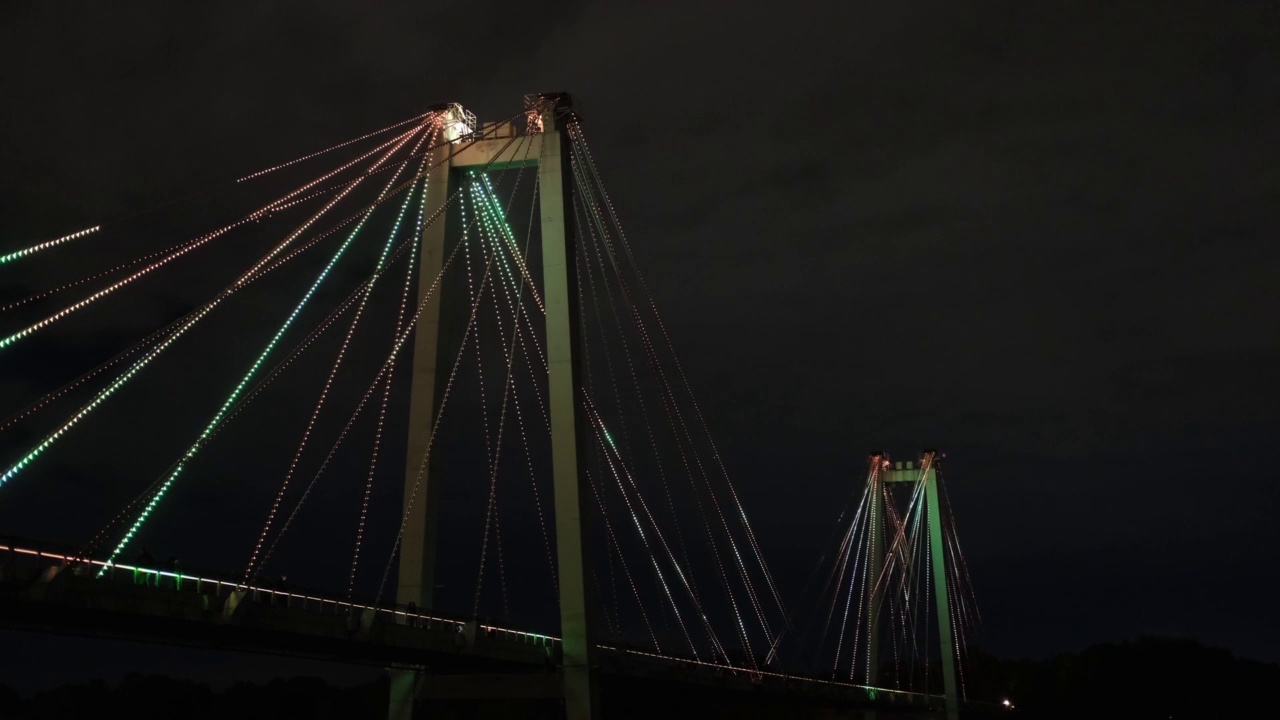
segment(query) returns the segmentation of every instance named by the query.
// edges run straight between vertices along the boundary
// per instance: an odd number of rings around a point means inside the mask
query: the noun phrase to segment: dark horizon
[[[0,129],[0,254],[155,206],[456,100],[489,122],[517,113],[525,92],[567,89],[580,105],[593,151],[722,456],[786,593],[797,596],[874,449],[905,459],[930,446],[947,451],[948,487],[985,622],[984,649],[1000,657],[1043,657],[1152,634],[1193,638],[1263,662],[1280,662],[1280,633],[1265,601],[1280,585],[1272,447],[1280,433],[1279,245],[1280,11],[1273,3],[1154,2],[1123,5],[986,0],[971,5],[834,3],[727,9],[714,2],[641,10],[574,2],[536,8],[520,3],[438,9],[403,1],[362,8],[339,2],[190,6],[151,2],[73,10],[41,2],[12,7],[0,34],[7,113]],[[191,418],[78,428],[74,456],[39,462],[0,492],[0,531],[75,544],[99,530],[79,521],[111,511],[172,462],[252,349],[211,342],[198,350],[231,370],[188,379],[185,368],[164,371],[157,395],[190,390]],[[0,420],[205,299],[232,262],[210,250],[178,280],[141,282],[124,301],[0,358]],[[239,512],[249,501],[218,496],[210,479],[255,477],[274,487],[285,463],[255,431],[280,420],[272,416],[239,434],[242,453],[216,466],[155,530],[154,552],[238,571],[247,542],[221,543],[213,517]],[[105,251],[84,239],[38,270],[0,268],[0,305],[101,269]],[[182,202],[111,240],[126,258],[171,232],[212,228],[233,189]],[[2,672],[41,687],[70,648],[90,667],[125,668],[90,640],[26,639]],[[264,673],[292,662],[154,649],[126,651],[130,663],[185,663],[194,677],[220,678],[246,661]],[[3,464],[48,430],[50,419],[0,435]],[[282,309],[287,292],[264,293],[256,310]],[[172,219],[188,209],[198,218],[186,227]],[[270,322],[243,310],[250,329]]]
[[[1092,646],[1082,652],[1036,662],[975,658],[982,669],[969,693],[984,700],[970,704],[968,717],[1006,717],[1010,709],[1025,717],[1050,718],[1077,717],[1082,713],[1105,717],[1158,718],[1189,712],[1222,717],[1251,717],[1266,701],[1231,687],[1270,687],[1280,678],[1280,664],[1265,664],[1233,658],[1228,652],[1192,641],[1149,637],[1123,643]],[[127,672],[115,681],[70,682],[34,692],[20,693],[0,682],[0,711],[17,718],[108,712],[146,712],[155,705],[183,704],[193,717],[224,717],[228,711],[244,717],[386,717],[389,682],[384,673],[330,682],[313,675],[278,677],[213,684],[205,680],[190,681],[166,673]],[[693,693],[683,694],[677,703],[659,701],[665,717],[722,717],[737,712],[759,713],[758,698],[737,706],[719,704],[728,698],[710,698]],[[497,706],[503,716],[556,717],[555,707]],[[651,717],[657,708],[642,708],[630,702],[616,712],[624,717]],[[439,714],[451,716],[463,708],[456,703],[435,708]],[[616,688],[607,695],[632,699],[636,693],[620,693]]]

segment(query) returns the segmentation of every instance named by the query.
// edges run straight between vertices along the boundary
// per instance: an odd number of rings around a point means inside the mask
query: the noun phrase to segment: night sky
[[[804,580],[850,491],[861,486],[868,452],[882,448],[903,459],[932,446],[947,451],[947,480],[986,625],[985,648],[1005,656],[1041,656],[1146,633],[1185,634],[1257,659],[1280,661],[1280,631],[1270,607],[1280,584],[1280,547],[1272,531],[1280,500],[1272,454],[1279,429],[1280,169],[1280,12],[1274,2],[1127,2],[976,0],[972,2],[712,3],[465,3],[447,11],[422,2],[9,3],[0,26],[0,253],[140,211],[408,117],[437,102],[458,101],[490,121],[519,112],[524,92],[570,90],[581,108],[594,152],[720,448],[776,571]],[[9,414],[212,294],[223,283],[153,279],[20,353],[0,358],[0,416]],[[54,462],[1,489],[1,530],[75,543],[97,528],[74,527],[78,504],[117,507],[126,467],[108,430],[93,426],[74,460]],[[60,250],[48,269],[0,268],[5,300],[100,268],[92,237]],[[89,674],[113,672],[91,643],[39,640],[26,667],[3,670],[37,685],[56,677],[54,657],[74,646]],[[182,239],[151,237],[182,211],[213,222],[221,210],[204,197],[105,242],[152,248]],[[255,660],[163,650],[194,674],[222,675]],[[5,463],[46,426],[0,439]],[[166,448],[145,471],[148,480],[179,452],[158,429],[155,444]],[[66,495],[32,488],[63,469]],[[211,364],[250,353],[202,346]],[[232,375],[203,379],[218,392]]]

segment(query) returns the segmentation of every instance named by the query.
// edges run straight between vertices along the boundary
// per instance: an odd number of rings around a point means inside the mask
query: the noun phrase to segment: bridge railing
[[[554,636],[511,629],[438,613],[423,613],[402,605],[373,605],[330,598],[318,592],[238,583],[200,574],[122,564],[111,565],[99,560],[80,557],[78,551],[23,539],[0,537],[0,587],[24,586],[53,581],[62,573],[91,578],[101,574],[96,582],[149,588],[162,592],[209,597],[206,609],[222,608],[237,593],[236,602],[289,608],[326,616],[345,617],[354,622],[381,623],[457,632],[458,636],[544,648],[548,657],[557,657],[561,640]],[[664,674],[674,672],[686,677],[703,676],[715,682],[738,678],[757,684],[766,681],[843,695],[854,693],[882,702],[926,705],[940,700],[940,696],[882,688],[873,688],[853,683],[773,671],[729,666],[714,662],[669,655],[621,645],[599,645],[600,649],[632,666],[637,662],[661,664]]]
[[[550,651],[557,650],[561,640],[555,636],[512,629],[441,613],[425,613],[406,605],[394,604],[369,604],[331,598],[318,591],[258,584],[252,585],[217,578],[214,574],[145,567],[122,563],[111,563],[81,556],[78,550],[35,542],[24,538],[0,537],[0,583],[24,583],[49,582],[62,572],[80,576],[100,576],[98,580],[116,585],[125,584],[200,595],[213,599],[222,607],[228,601],[294,608],[329,616],[347,616],[370,624],[383,623],[430,629],[452,629],[461,634],[482,634],[487,639],[546,648]]]

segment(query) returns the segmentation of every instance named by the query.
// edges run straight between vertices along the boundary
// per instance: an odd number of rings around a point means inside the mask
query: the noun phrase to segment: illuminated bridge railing
[[[16,589],[56,585],[60,576],[68,574],[86,590],[103,586],[100,592],[120,591],[138,593],[145,587],[159,592],[144,594],[186,599],[189,610],[195,597],[201,598],[194,605],[205,617],[235,613],[235,603],[251,608],[274,608],[295,617],[309,615],[341,620],[357,636],[359,627],[397,626],[393,629],[410,635],[448,635],[461,651],[525,663],[559,661],[560,638],[391,605],[373,605],[330,598],[319,593],[223,580],[207,574],[145,567],[78,557],[75,551],[17,538],[0,538],[0,587]],[[748,689],[753,686],[874,704],[922,707],[939,703],[942,696],[871,687],[832,679],[731,666],[640,649],[602,644],[604,670],[623,674],[673,678],[697,684]],[[368,639],[374,643],[387,640],[386,636]],[[103,577],[95,578],[104,567]]]
[[[303,590],[244,584],[199,574],[119,563],[111,564],[98,559],[78,557],[74,551],[14,538],[0,540],[0,583],[52,581],[58,574],[67,573],[81,577],[92,577],[105,569],[99,581],[115,585],[125,584],[188,593],[205,598],[206,610],[214,609],[212,601],[286,607],[298,611],[353,618],[366,626],[377,623],[393,624],[429,630],[452,630],[462,637],[479,632],[487,639],[543,648],[550,654],[559,653],[559,637],[471,621],[436,613],[425,613],[403,605],[373,605],[330,598],[318,593]]]

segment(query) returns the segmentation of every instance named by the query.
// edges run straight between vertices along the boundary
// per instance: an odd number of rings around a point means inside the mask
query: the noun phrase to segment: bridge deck
[[[257,587],[170,571],[116,564],[97,577],[105,563],[95,560],[77,561],[71,554],[33,549],[33,542],[0,544],[0,626],[14,629],[299,656],[354,663],[420,669],[436,674],[555,673],[560,660],[559,638],[391,606],[373,606],[284,589]],[[601,674],[768,696],[786,695],[797,700],[840,706],[920,711],[938,705],[941,697],[774,672],[758,672],[631,648],[601,645],[597,661]]]

